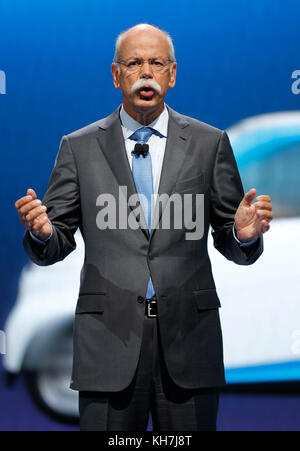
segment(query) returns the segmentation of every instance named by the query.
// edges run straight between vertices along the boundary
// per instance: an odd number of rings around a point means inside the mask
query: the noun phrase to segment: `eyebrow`
[[[165,58],[163,59],[167,58],[169,57],[165,57],[160,55],[157,55],[153,56],[147,59],[163,58]],[[132,58],[139,59],[144,59],[144,58],[137,56],[131,56],[123,60],[127,60]]]

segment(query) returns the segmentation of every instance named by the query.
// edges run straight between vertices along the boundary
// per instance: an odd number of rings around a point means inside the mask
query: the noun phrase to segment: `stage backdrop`
[[[221,317],[223,325],[225,358],[228,382],[243,382],[300,379],[300,359],[299,234],[300,202],[299,198],[300,128],[300,84],[299,33],[300,5],[298,1],[260,0],[253,1],[188,0],[178,3],[154,0],[146,4],[134,0],[109,2],[99,0],[77,1],[0,0],[0,129],[1,165],[0,189],[2,200],[0,275],[1,296],[0,311],[0,329],[6,331],[6,346],[2,332],[1,363],[12,372],[18,372],[37,337],[49,327],[51,333],[41,341],[49,351],[48,342],[66,336],[68,342],[78,285],[78,276],[82,259],[82,244],[78,235],[78,252],[65,263],[66,267],[37,268],[29,263],[22,246],[23,229],[19,223],[14,208],[15,200],[25,194],[27,188],[34,188],[40,198],[44,194],[62,136],[110,114],[121,102],[120,92],[113,88],[111,72],[115,38],[120,31],[140,22],[152,23],[168,31],[173,36],[178,64],[177,86],[167,95],[167,103],[176,110],[228,131],[246,190],[256,186],[259,194],[271,194],[275,217],[270,231],[265,237],[265,254],[252,268],[235,267],[210,248],[218,292],[222,302]],[[41,348],[32,353],[36,356],[45,351]],[[67,401],[71,413],[73,400]],[[68,347],[65,355],[71,355]]]

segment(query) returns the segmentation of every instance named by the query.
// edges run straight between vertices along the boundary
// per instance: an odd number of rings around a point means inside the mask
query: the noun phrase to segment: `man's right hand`
[[[32,189],[27,189],[27,195],[19,199],[15,202],[15,206],[21,223],[35,236],[40,240],[43,241],[47,240],[52,234],[52,226],[47,214],[47,207],[43,205],[41,201],[37,197],[36,192]]]

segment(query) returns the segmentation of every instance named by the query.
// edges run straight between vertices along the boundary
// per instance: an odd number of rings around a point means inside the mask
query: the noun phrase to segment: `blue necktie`
[[[140,201],[147,223],[149,231],[151,230],[152,208],[153,181],[152,172],[152,164],[150,152],[148,152],[146,156],[138,155],[133,155],[132,166],[132,172],[138,194],[142,194]],[[134,140],[141,144],[145,144],[156,130],[146,127],[144,127],[137,130],[134,134],[130,136],[130,139]],[[148,284],[146,294],[146,298],[152,298],[155,293],[151,278],[150,277]]]

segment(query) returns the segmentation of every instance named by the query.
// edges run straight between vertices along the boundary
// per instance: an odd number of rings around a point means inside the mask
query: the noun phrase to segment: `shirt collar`
[[[124,109],[122,104],[120,112],[120,117],[124,139],[129,138],[135,131],[144,126],[131,117]],[[160,133],[163,137],[167,137],[168,124],[169,118],[169,113],[165,104],[164,109],[160,115],[150,124],[147,126],[154,129]]]

